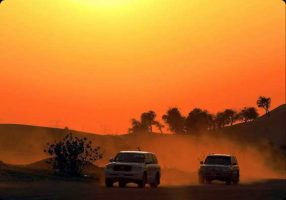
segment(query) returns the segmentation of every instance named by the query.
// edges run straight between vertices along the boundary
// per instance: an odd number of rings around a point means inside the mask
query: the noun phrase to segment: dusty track
[[[155,199],[182,200],[228,199],[237,200],[235,199],[264,200],[284,200],[286,197],[286,180],[279,180],[267,180],[253,183],[237,185],[226,185],[217,183],[206,185],[171,187],[163,186],[156,189],[147,188],[141,189],[132,187],[124,188],[111,188],[111,189],[99,186],[95,183],[56,182],[56,181],[29,182],[23,183],[20,182],[0,183],[0,200],[61,200],[67,199],[71,200],[78,199],[90,200],[94,199],[101,200],[123,200],[127,199],[136,200],[142,200],[146,199],[151,200]]]

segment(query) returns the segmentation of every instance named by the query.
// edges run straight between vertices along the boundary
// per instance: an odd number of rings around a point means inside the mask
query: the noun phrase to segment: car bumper
[[[212,172],[208,173],[208,172],[206,173],[199,173],[199,176],[203,177],[207,179],[212,179],[223,180],[227,180],[232,177],[232,173],[230,172]]]
[[[106,171],[105,174],[105,178],[108,179],[112,179],[113,181],[126,180],[134,180],[134,181],[138,180],[142,180],[143,176],[143,172],[130,172],[114,171]]]

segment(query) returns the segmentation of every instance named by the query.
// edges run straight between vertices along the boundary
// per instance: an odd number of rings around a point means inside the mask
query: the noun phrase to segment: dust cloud
[[[205,158],[208,154],[212,153],[231,154],[237,157],[240,168],[241,181],[245,183],[249,181],[276,178],[285,178],[285,157],[274,151],[272,147],[267,144],[253,143],[249,143],[217,136],[209,136],[205,135],[199,137],[182,135],[152,134],[109,135],[99,135],[76,133],[75,134],[81,137],[86,137],[94,142],[93,144],[101,147],[104,155],[103,159],[94,163],[102,167],[107,164],[109,159],[115,156],[119,151],[126,150],[138,150],[138,146],[143,151],[149,151],[156,154],[162,169],[162,185],[178,185],[197,184],[198,180],[197,173],[199,166],[199,162]],[[36,129],[32,137],[14,138],[9,144],[10,138],[3,138],[1,146],[7,150],[0,153],[0,160],[8,163],[19,164],[26,164],[44,159],[48,156],[43,151],[46,143],[61,139],[65,135],[65,131],[54,134],[54,130],[49,131],[40,135]]]
[[[105,159],[98,164],[102,165],[108,162],[109,158],[114,156],[119,150],[137,150],[138,146],[143,151],[149,151],[155,153],[157,156],[162,169],[162,185],[173,185],[196,184],[198,183],[198,178],[197,173],[200,161],[204,159],[208,154],[212,153],[231,154],[237,157],[240,168],[241,182],[247,182],[264,179],[279,178],[285,177],[285,172],[278,170],[277,166],[282,166],[285,161],[285,158],[279,155],[275,155],[267,144],[261,144],[257,145],[244,143],[237,141],[232,141],[224,138],[209,136],[198,137],[177,135],[129,135],[122,138],[114,138],[103,144],[103,148],[105,151]]]

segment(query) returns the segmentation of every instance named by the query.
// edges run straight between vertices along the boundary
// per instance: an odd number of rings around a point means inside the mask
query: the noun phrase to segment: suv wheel
[[[140,188],[144,188],[147,182],[147,175],[144,171],[144,174],[142,180],[138,183],[138,187]]]
[[[160,183],[160,176],[157,172],[154,182],[153,182],[149,185],[154,188],[158,187],[158,186]]]
[[[232,182],[235,184],[239,184],[239,180],[240,182],[239,177],[239,173],[238,173],[235,178],[234,178]]]
[[[237,180],[233,180],[233,184],[237,185],[238,183],[239,185],[239,179],[235,179]]]
[[[199,176],[199,180],[198,178],[199,184],[204,184],[205,182],[205,178],[203,176]]]
[[[113,187],[113,181],[110,179],[105,179],[105,186],[108,187]]]

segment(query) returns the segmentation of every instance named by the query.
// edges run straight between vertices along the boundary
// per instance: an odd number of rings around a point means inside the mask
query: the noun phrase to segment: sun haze
[[[74,129],[102,133],[124,133],[128,129],[131,118],[138,117],[140,113],[151,109],[157,112],[159,118],[170,106],[178,106],[185,115],[194,107],[200,107],[215,112],[228,108],[238,109],[245,106],[255,106],[258,96],[263,95],[272,97],[272,108],[285,102],[285,89],[285,4],[281,1],[264,1],[258,0],[246,1],[224,0],[215,1],[210,0],[75,0],[48,1],[44,0],[5,0],[0,5],[0,92],[1,96],[0,113],[0,123],[18,123],[48,126],[68,126]]]

